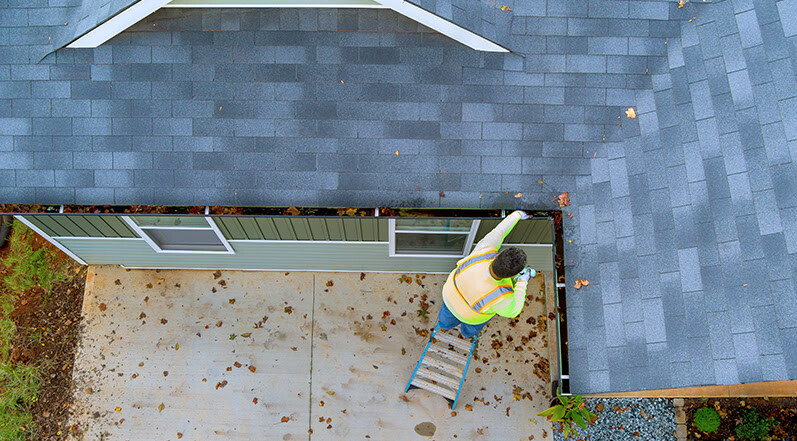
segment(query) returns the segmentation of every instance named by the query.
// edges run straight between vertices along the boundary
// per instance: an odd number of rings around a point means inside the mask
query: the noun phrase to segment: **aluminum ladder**
[[[448,400],[451,405],[452,410],[455,408],[470,362],[478,337],[474,336],[472,342],[446,332],[440,328],[438,324],[434,329],[423,353],[406,387],[405,392],[415,388],[420,388],[442,396]]]

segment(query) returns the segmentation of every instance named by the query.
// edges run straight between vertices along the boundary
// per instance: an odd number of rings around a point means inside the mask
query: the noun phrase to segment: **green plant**
[[[767,418],[761,415],[753,408],[744,411],[743,415],[742,422],[735,430],[736,435],[745,440],[758,441],[763,440],[769,436],[771,428],[777,425],[773,418]]]
[[[53,282],[60,280],[66,277],[62,274],[63,264],[59,264],[55,253],[48,249],[42,248],[34,251],[31,245],[31,237],[33,232],[16,220],[13,227],[9,253],[2,262],[5,267],[10,269],[10,273],[4,279],[6,286],[13,291],[19,293],[37,286],[43,289],[46,293]]]
[[[708,433],[713,433],[720,427],[720,416],[714,408],[710,407],[701,407],[694,413],[694,423],[696,428],[701,431]]]
[[[571,432],[577,436],[581,437],[574,425],[586,429],[588,421],[597,416],[595,414],[586,410],[586,403],[584,403],[581,395],[576,395],[569,397],[561,395],[557,388],[557,396],[559,403],[537,414],[537,416],[543,416],[554,422],[562,423],[564,436],[567,440]]]

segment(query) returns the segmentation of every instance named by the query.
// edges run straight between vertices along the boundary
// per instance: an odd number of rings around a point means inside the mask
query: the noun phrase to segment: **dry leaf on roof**
[[[560,208],[562,208],[571,204],[569,197],[568,192],[565,192],[557,196],[556,200]]]
[[[523,195],[523,193],[519,193],[521,192],[517,193],[514,196],[514,198],[521,198]]]
[[[630,119],[635,119],[636,117],[636,113],[634,109],[635,108],[629,107],[625,112],[627,117]]]
[[[686,1],[684,0],[679,0],[678,3],[678,7],[679,9],[684,7],[686,3]]]

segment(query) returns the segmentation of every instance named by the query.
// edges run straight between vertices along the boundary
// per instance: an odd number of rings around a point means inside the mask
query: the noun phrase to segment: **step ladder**
[[[473,351],[478,337],[473,337],[472,341],[455,336],[440,328],[438,324],[434,329],[423,353],[406,387],[405,392],[415,388],[420,388],[442,396],[448,400],[451,405],[452,410],[455,408],[469,365]]]

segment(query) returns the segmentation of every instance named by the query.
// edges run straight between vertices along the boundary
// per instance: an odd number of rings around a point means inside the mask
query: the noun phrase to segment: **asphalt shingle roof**
[[[565,217],[567,277],[590,279],[590,287],[568,293],[570,372],[573,392],[596,392],[774,380],[797,379],[797,31],[797,0],[728,0],[677,7],[674,2],[639,0],[543,0],[496,2],[417,1],[512,50],[510,54],[477,53],[388,10],[247,10],[162,9],[98,49],[61,49],[38,62],[36,55],[57,48],[67,11],[43,1],[0,0],[0,201],[14,203],[355,206],[550,207],[554,194],[570,191],[572,219]],[[639,117],[627,120],[622,110],[634,106]]]

